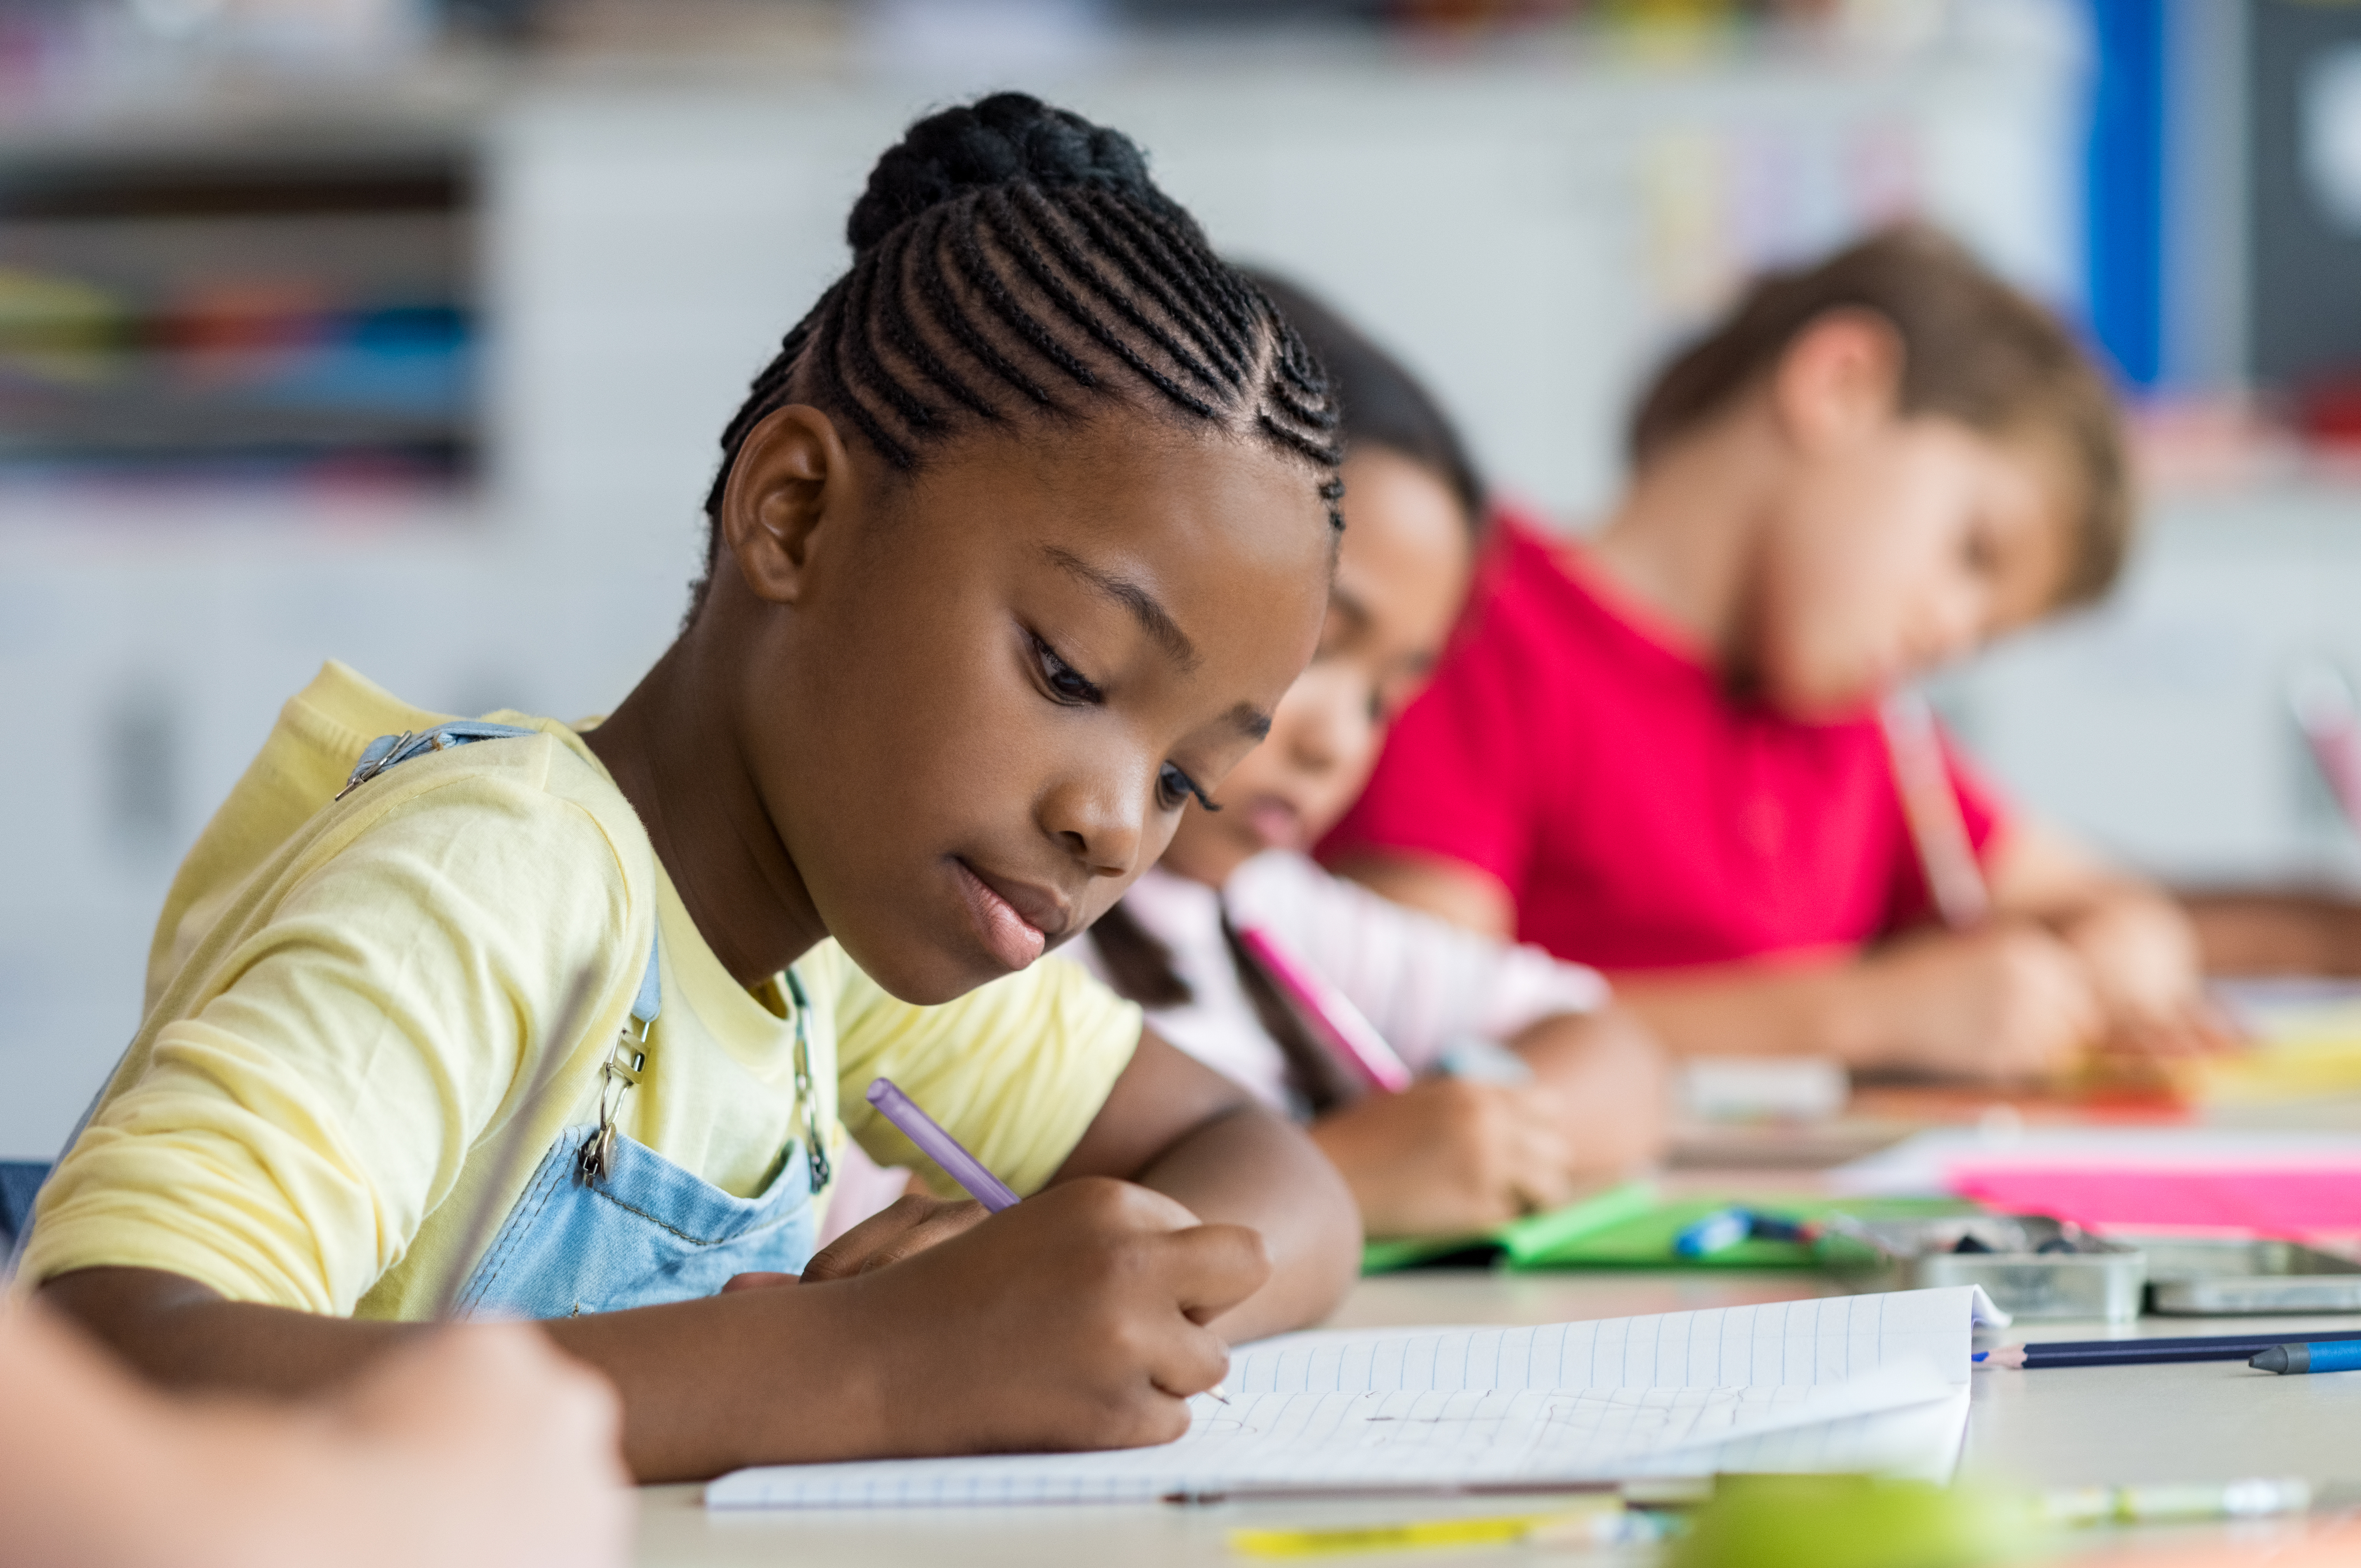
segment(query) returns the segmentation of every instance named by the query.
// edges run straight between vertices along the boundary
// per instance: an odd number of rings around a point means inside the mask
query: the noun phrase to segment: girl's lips
[[[954,876],[986,948],[1011,972],[1026,969],[1041,957],[1048,942],[1043,930],[1030,922],[961,859],[952,859]]]
[[[1305,837],[1301,815],[1291,804],[1277,796],[1262,795],[1243,805],[1244,825],[1265,848],[1296,850],[1303,849]]]

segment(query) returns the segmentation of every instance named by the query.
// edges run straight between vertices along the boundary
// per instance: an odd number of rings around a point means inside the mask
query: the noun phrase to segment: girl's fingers
[[[1158,1389],[1182,1399],[1217,1386],[1228,1373],[1229,1349],[1218,1335],[1200,1326],[1174,1334],[1150,1369],[1151,1381]]]
[[[794,1273],[762,1271],[754,1271],[737,1275],[725,1281],[719,1294],[729,1294],[750,1290],[763,1289],[799,1283],[801,1276]]]
[[[973,1202],[950,1202],[928,1197],[906,1196],[854,1227],[810,1259],[802,1277],[815,1283],[865,1273],[920,1252],[968,1229],[984,1218],[981,1205]]]
[[[1270,1277],[1271,1265],[1260,1234],[1242,1225],[1204,1223],[1172,1234],[1164,1243],[1169,1256],[1168,1276],[1182,1311],[1192,1322],[1203,1324],[1246,1299]]]

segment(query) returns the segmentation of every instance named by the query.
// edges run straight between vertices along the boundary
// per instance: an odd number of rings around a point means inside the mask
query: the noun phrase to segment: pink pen
[[[1408,1088],[1414,1079],[1411,1069],[1346,996],[1314,972],[1264,927],[1245,927],[1236,932],[1240,942],[1317,1030],[1377,1088],[1394,1093]]]
[[[997,1212],[1017,1204],[1019,1196],[1001,1181],[891,1081],[882,1077],[873,1080],[866,1092],[868,1102],[990,1212]]]

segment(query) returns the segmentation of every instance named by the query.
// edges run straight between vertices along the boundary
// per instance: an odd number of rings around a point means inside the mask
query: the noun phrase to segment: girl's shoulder
[[[409,760],[354,786],[355,762],[379,737],[424,733],[452,718],[402,700],[333,660],[285,705],[264,744],[202,832],[175,874],[151,940],[147,976],[150,1006],[221,917],[269,870],[284,874],[331,861],[341,849],[399,817],[434,810],[496,811],[504,833],[577,842],[587,824],[610,852],[582,870],[599,882],[620,876],[629,891],[643,881],[653,852],[628,803],[571,730],[555,721],[508,712],[490,718],[534,733],[510,740],[479,741]]]

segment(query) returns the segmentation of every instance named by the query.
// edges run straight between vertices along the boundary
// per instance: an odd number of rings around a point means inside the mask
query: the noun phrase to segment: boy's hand
[[[2059,927],[2059,935],[2084,961],[2097,994],[2117,1027],[2127,1035],[2171,1035],[2185,1029],[2202,1009],[2200,950],[2193,925],[2177,906],[2160,898],[2128,895],[2103,899]]]
[[[1479,1231],[1526,1213],[1558,1206],[1569,1199],[1576,1180],[1576,1149],[1565,1128],[1565,1104],[1547,1089],[1438,1078],[1421,1080],[1399,1094],[1371,1095],[1313,1124],[1311,1135],[1344,1176],[1358,1201],[1367,1231],[1375,1235],[1444,1235]]]
[[[860,1325],[886,1452],[911,1454],[1126,1447],[1170,1442],[1188,1428],[1187,1397],[1214,1386],[1227,1370],[1228,1348],[1205,1324],[1262,1287],[1271,1267],[1259,1234],[1240,1225],[1201,1224],[1180,1203],[1142,1187],[1101,1177],[1065,1181],[884,1267],[826,1287],[859,1298],[852,1321]]]
[[[1997,922],[1971,933],[1926,935],[1903,940],[1863,962],[1856,978],[1869,988],[1883,1025],[1877,1033],[1891,1043],[1865,1065],[1908,1067],[1962,1076],[2008,1080],[2043,1078],[2066,1069],[2107,1032],[2107,1015],[2081,958],[2064,942],[2037,926]]]

